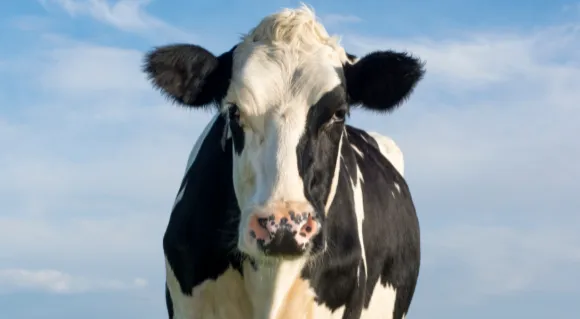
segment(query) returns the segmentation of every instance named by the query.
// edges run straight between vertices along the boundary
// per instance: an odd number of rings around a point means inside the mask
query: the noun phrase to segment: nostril
[[[300,235],[303,237],[309,237],[313,235],[313,234],[316,230],[317,224],[312,215],[313,214],[307,214],[306,220],[302,225],[300,229]]]
[[[268,218],[262,218],[255,216],[251,216],[249,224],[249,231],[248,233],[251,238],[258,241],[258,242],[267,240],[271,236],[267,226]]]

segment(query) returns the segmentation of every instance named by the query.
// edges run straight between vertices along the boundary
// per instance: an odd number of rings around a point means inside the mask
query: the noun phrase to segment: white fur
[[[356,170],[357,180],[351,180],[351,185],[353,192],[354,206],[355,214],[357,221],[357,228],[359,240],[360,243],[365,274],[359,274],[359,279],[365,279],[367,271],[366,254],[364,243],[364,235],[363,231],[362,226],[364,219],[364,213],[363,196],[362,183],[365,182],[357,163]]]
[[[372,296],[368,308],[363,308],[361,319],[392,319],[393,315],[396,298],[396,290],[388,284],[385,288],[378,280],[372,292]],[[320,306],[314,305],[314,318],[319,319],[342,319],[345,310],[345,306],[341,306],[332,313],[329,308],[322,305]],[[403,319],[406,317],[403,314]]]
[[[361,150],[358,149],[355,145],[351,145],[352,149],[360,156],[363,158],[364,158],[364,155]]]
[[[247,293],[244,288],[244,281],[239,272],[231,267],[227,269],[225,273],[215,280],[207,280],[195,287],[191,291],[186,294],[182,293],[180,286],[171,267],[166,259],[165,263],[166,267],[166,279],[173,305],[174,319],[228,319],[233,318],[248,319],[252,318],[252,308]]]
[[[398,171],[404,177],[404,159],[402,151],[392,138],[382,135],[376,132],[367,132],[371,137],[375,139],[379,147],[380,152],[387,158]]]
[[[383,286],[379,280],[375,285],[373,290],[371,299],[368,308],[364,308],[362,313],[361,318],[366,319],[392,319],[394,312],[397,293],[395,289],[389,284]]]
[[[340,166],[342,157],[341,153],[344,134],[341,136],[339,140],[338,151],[336,160],[335,164],[335,168],[333,173],[333,177],[331,181],[330,189],[329,194],[327,200],[325,204],[325,213],[329,213],[328,212],[336,194],[337,189],[338,185],[338,181],[340,170]]]
[[[290,295],[291,288],[299,279],[300,272],[305,264],[305,260],[284,261],[274,260],[264,261],[258,265],[260,270],[256,271],[246,263],[244,270],[245,286],[249,294],[254,311],[253,319],[264,319],[284,317],[293,318],[298,314],[307,311],[307,309],[288,307],[285,303],[290,298],[296,298],[300,296]],[[293,293],[303,294],[304,290],[300,288],[300,291],[293,291]]]
[[[305,128],[308,109],[325,94],[341,83],[341,77],[336,71],[347,58],[336,38],[330,37],[309,8],[304,6],[294,10],[286,9],[265,18],[248,34],[244,37],[234,52],[233,71],[229,89],[223,103],[223,111],[234,104],[238,106],[245,137],[244,149],[240,155],[234,154],[234,187],[242,213],[241,219],[239,248],[249,254],[257,253],[253,247],[247,247],[243,234],[247,233],[248,219],[251,213],[274,202],[295,201],[308,203],[303,190],[303,182],[298,171],[296,148]]]

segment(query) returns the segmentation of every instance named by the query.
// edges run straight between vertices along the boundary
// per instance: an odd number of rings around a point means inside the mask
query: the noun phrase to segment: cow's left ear
[[[362,107],[378,111],[390,111],[394,109],[404,101],[412,92],[417,83],[423,78],[425,71],[423,62],[409,54],[391,51],[378,51],[369,54],[357,60],[352,64],[346,64],[344,67],[347,90],[351,104],[362,104]],[[353,55],[351,61],[356,59]]]

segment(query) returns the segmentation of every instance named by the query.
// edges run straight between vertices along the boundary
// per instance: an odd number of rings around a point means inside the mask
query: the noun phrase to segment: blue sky
[[[242,32],[248,31],[264,16],[284,7],[298,6],[298,1],[246,1],[132,0],[45,0],[37,1],[5,1],[0,4],[0,73],[0,206],[0,317],[20,319],[45,318],[163,318],[165,314],[163,289],[164,273],[161,239],[189,152],[211,114],[175,108],[150,87],[139,68],[144,51],[154,46],[174,42],[194,42],[218,53],[231,47]],[[360,55],[375,49],[409,50],[427,61],[428,75],[407,104],[390,116],[375,116],[355,111],[351,123],[393,137],[405,153],[405,170],[421,220],[424,264],[409,318],[523,318],[570,317],[578,312],[574,302],[580,300],[580,170],[579,166],[580,70],[580,3],[568,1],[469,1],[465,0],[363,2],[309,1],[331,33],[340,34],[346,50]]]

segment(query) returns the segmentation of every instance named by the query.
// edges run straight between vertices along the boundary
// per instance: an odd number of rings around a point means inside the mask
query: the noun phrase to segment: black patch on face
[[[346,112],[347,108],[345,92],[343,86],[338,86],[326,94],[314,105],[309,110],[307,115],[305,131],[298,144],[297,150],[298,164],[298,171],[304,182],[304,191],[309,201],[316,206],[319,211],[323,209],[330,190],[330,186],[334,173],[336,161],[339,152],[338,148],[340,139],[344,128],[344,122],[332,122],[333,115],[338,112]]]
[[[324,208],[330,192],[330,188],[335,169],[336,160],[339,155],[339,143],[344,127],[344,118],[348,111],[345,88],[339,85],[325,95],[314,105],[308,111],[305,130],[297,146],[298,171],[304,182],[304,192],[306,197],[315,208],[318,213],[316,217],[322,224],[324,220]],[[323,249],[323,228],[320,233],[312,239],[312,253]]]

